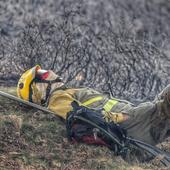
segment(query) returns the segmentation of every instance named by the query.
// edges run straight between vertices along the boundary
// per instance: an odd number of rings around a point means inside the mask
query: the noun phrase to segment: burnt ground
[[[126,170],[159,169],[167,169],[159,163],[158,158],[148,163],[137,163],[129,164],[120,157],[114,155],[110,150],[105,147],[97,146],[88,146],[84,144],[73,144],[67,140],[65,126],[63,122],[53,115],[48,114],[29,108],[24,107],[13,101],[0,97],[0,169],[9,170],[15,169],[19,170],[26,169],[36,169],[40,170],[45,169],[59,169],[63,170],[84,169],[121,169]],[[15,88],[0,88],[0,89],[9,93],[15,94]],[[170,150],[170,142],[164,142],[161,146],[163,149]]]

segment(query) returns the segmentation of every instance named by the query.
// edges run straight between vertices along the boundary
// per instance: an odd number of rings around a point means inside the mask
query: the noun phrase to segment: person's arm
[[[75,101],[75,100],[72,95],[63,90],[57,90],[59,91],[54,92],[50,98],[49,102],[48,109],[52,111],[64,119],[66,119],[67,113],[71,111],[73,109],[71,105],[72,102]]]

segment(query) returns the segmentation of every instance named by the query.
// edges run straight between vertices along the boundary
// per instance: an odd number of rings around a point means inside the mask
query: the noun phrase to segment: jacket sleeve
[[[50,98],[48,106],[48,109],[52,111],[57,115],[65,119],[66,119],[67,113],[71,111],[73,109],[71,105],[72,102],[76,100],[73,96],[73,95],[63,90],[59,90],[55,92],[54,92]]]

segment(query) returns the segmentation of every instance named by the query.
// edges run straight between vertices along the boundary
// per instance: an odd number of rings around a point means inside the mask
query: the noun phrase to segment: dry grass
[[[114,156],[112,152],[108,149],[104,147],[94,146],[89,146],[82,144],[73,144],[67,141],[64,123],[60,121],[53,115],[48,115],[33,109],[21,107],[15,102],[0,97],[0,140],[0,169],[5,169],[13,170],[11,169],[37,170],[50,169],[73,170],[100,169],[136,170],[149,169],[163,169],[158,165],[157,167],[151,164],[138,164],[130,165],[119,157]],[[1,90],[9,92],[15,94],[14,88],[0,88]]]

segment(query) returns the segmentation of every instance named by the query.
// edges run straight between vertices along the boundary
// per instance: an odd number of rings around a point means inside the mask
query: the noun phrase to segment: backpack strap
[[[104,119],[100,109],[97,111],[83,106],[79,106],[77,102],[72,102],[73,111],[69,112],[67,116],[66,123],[67,135],[69,140],[75,142],[84,142],[88,144],[91,144],[104,145],[113,150],[116,155],[119,155],[125,152],[126,142],[126,131],[119,126],[119,125],[114,123],[114,122],[107,123]]]

